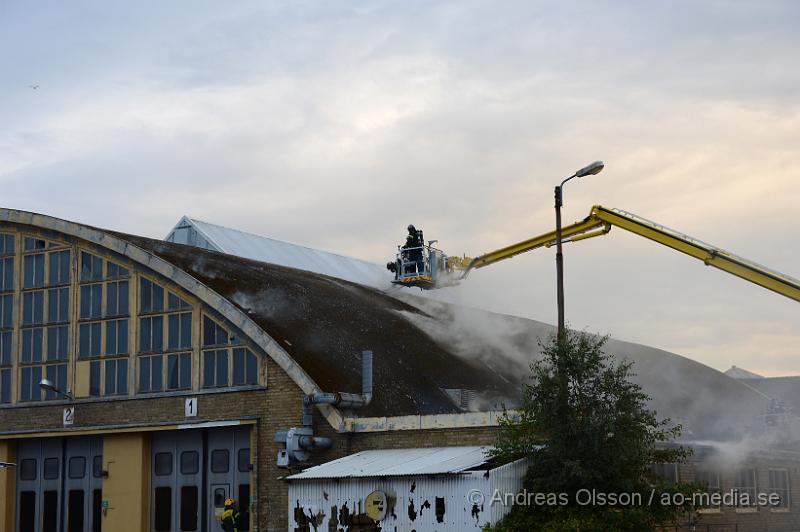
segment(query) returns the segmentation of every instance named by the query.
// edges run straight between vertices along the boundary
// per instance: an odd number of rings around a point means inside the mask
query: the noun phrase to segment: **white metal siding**
[[[496,488],[502,492],[519,490],[526,470],[524,461],[519,461],[496,469],[497,473],[482,471],[475,471],[455,474],[338,479],[315,479],[290,481],[288,493],[289,531],[293,530],[301,524],[297,519],[309,518],[315,520],[310,529],[329,530],[331,516],[335,514],[336,526],[345,531],[349,529],[341,523],[342,509],[346,506],[349,516],[364,513],[364,501],[369,493],[378,490],[385,492],[394,502],[392,509],[380,524],[383,530],[406,530],[447,532],[478,531],[487,523],[496,523],[510,508],[490,507],[490,500]],[[444,500],[444,513],[436,517],[437,497]],[[469,492],[476,489],[484,499],[484,504],[475,504],[480,498]]]

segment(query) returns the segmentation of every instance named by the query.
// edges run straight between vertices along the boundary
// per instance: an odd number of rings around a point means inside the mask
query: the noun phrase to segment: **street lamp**
[[[576,171],[573,175],[572,175],[561,182],[561,184],[555,187],[556,234],[556,241],[557,251],[556,255],[557,271],[557,294],[558,316],[558,341],[562,340],[565,332],[564,317],[564,296],[563,273],[563,260],[561,230],[561,209],[563,202],[562,189],[565,183],[576,177],[579,178],[590,175],[595,175],[604,169],[604,163],[601,161],[596,161]]]
[[[53,382],[47,379],[42,379],[39,383],[39,385],[42,390],[49,391],[62,396],[71,401],[74,399],[69,392],[63,392],[57,388]]]

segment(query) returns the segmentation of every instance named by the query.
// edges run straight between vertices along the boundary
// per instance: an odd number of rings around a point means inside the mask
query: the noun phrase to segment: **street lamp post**
[[[580,178],[589,175],[594,175],[603,170],[604,166],[603,161],[596,161],[577,171],[572,175],[561,182],[561,184],[555,187],[556,236],[556,244],[557,250],[556,254],[557,272],[557,296],[558,318],[558,340],[562,341],[565,331],[564,304],[563,265],[561,226],[561,208],[563,204],[563,198],[562,191],[564,184],[575,177]]]
[[[69,393],[69,389],[66,393],[58,389],[53,382],[48,379],[42,379],[39,383],[40,388],[43,390],[52,392],[65,398],[71,401],[74,400],[73,396]]]

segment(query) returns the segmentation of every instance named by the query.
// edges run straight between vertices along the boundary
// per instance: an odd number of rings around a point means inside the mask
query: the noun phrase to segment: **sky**
[[[61,2],[0,0],[0,205],[161,239],[182,215],[381,263],[389,261],[411,222],[449,254],[476,255],[553,229],[553,186],[592,160],[605,161],[603,173],[567,183],[564,193],[564,223],[584,218],[594,203],[625,209],[796,277],[800,277],[797,207],[800,203],[800,71],[798,67],[800,4],[794,1],[556,2],[517,1],[291,2]],[[565,246],[566,316],[570,326],[673,351],[722,370],[734,365],[766,375],[800,375],[800,327],[797,303],[616,228],[608,236]],[[553,323],[556,319],[554,250],[539,250],[473,273],[447,296],[461,303]]]

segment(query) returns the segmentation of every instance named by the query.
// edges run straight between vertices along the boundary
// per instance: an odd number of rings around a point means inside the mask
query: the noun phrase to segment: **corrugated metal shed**
[[[487,463],[486,452],[488,447],[478,446],[461,446],[459,447],[446,447],[376,450],[364,451],[305,470],[301,473],[290,476],[289,480],[347,478],[380,477],[459,473]]]
[[[507,499],[520,491],[527,468],[527,461],[523,459],[493,468],[484,460],[485,447],[452,447],[444,448],[366,451],[307,470],[319,473],[326,472],[324,477],[296,475],[290,477],[288,494],[289,530],[371,530],[369,524],[382,530],[429,532],[478,532],[487,524],[495,524],[512,509]],[[368,513],[368,498],[377,492],[386,498],[385,516],[370,517]],[[347,466],[363,469],[347,472]],[[389,467],[380,472],[381,463]],[[438,464],[436,458],[444,459],[445,463]],[[417,457],[410,464],[405,461]]]
[[[326,275],[377,288],[386,288],[390,286],[392,275],[384,266],[359,259],[294,244],[218,225],[184,216],[175,226],[165,238],[166,241],[190,245],[251,259]]]

